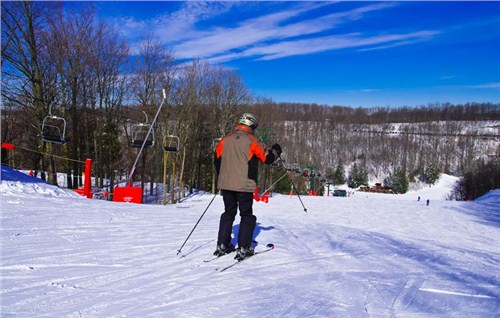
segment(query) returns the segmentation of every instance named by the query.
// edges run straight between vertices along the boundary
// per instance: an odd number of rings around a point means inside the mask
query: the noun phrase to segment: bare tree
[[[169,96],[172,78],[173,68],[172,64],[173,60],[173,56],[163,47],[159,41],[155,39],[153,34],[149,34],[141,40],[139,47],[139,53],[135,60],[133,82],[133,88],[134,96],[140,106],[141,111],[146,113],[148,118],[154,118],[162,99],[162,90],[164,89]],[[161,147],[162,139],[161,141],[162,134],[158,134],[159,130],[155,125],[156,146],[150,150],[152,155],[148,161],[146,150],[143,154],[141,174],[141,183],[144,184],[146,176],[148,173],[150,184],[150,194],[152,194],[154,186],[160,179],[162,164]],[[167,116],[163,116],[164,122],[164,126],[168,128],[168,105],[164,106]]]
[[[82,168],[81,161],[93,151],[93,132],[96,128],[89,119],[84,116],[95,99],[94,81],[95,75],[91,66],[95,54],[93,50],[95,37],[95,10],[90,6],[83,6],[81,11],[71,10],[65,11],[65,14],[54,15],[50,20],[52,31],[51,36],[48,40],[51,48],[51,59],[57,70],[59,95],[58,99],[60,106],[64,108],[69,127],[70,143],[67,149],[67,155],[71,160],[66,167],[68,174],[73,170],[74,175],[79,175]],[[72,187],[77,188],[82,181],[76,178],[73,181]],[[89,129],[83,128],[88,126]]]
[[[110,179],[110,189],[114,189],[114,171],[118,167],[121,154],[121,146],[119,142],[119,136],[120,136],[118,111],[122,105],[124,101],[127,82],[127,78],[124,74],[124,70],[127,63],[128,49],[124,41],[120,40],[118,32],[107,25],[103,23],[99,23],[96,30],[95,37],[93,42],[91,60],[91,73],[94,74],[89,82],[94,92],[90,106],[93,114],[93,124],[96,128],[93,135],[94,139],[94,158],[95,176],[98,181],[98,186],[103,187],[103,178]]]
[[[27,112],[29,121],[28,126],[29,134],[28,145],[34,149],[39,149],[44,153],[52,153],[51,144],[42,144],[41,140],[34,137],[39,135],[42,122],[54,100],[53,73],[53,67],[48,61],[48,47],[43,40],[44,34],[48,30],[47,17],[51,14],[56,14],[61,11],[61,5],[57,3],[46,3],[22,1],[5,1],[1,3],[2,11],[2,98]],[[49,182],[57,185],[54,162],[52,159],[50,167]],[[41,171],[45,170],[45,163],[41,163]],[[41,156],[40,159],[54,158]]]
[[[251,101],[251,96],[241,77],[233,70],[228,69],[221,66],[212,66],[208,73],[206,93],[206,102],[210,109],[210,115],[209,120],[213,123],[212,128],[214,136],[222,137],[232,128],[243,107],[250,105]]]
[[[197,60],[185,65],[178,70],[176,83],[173,94],[173,106],[176,112],[175,126],[174,130],[180,139],[180,143],[182,146],[182,150],[180,154],[180,158],[177,156],[172,159],[171,190],[175,188],[176,177],[178,180],[178,186],[181,196],[184,192],[185,185],[184,172],[187,158],[197,152],[196,148],[197,144],[195,136],[196,129],[196,125],[200,125],[203,120],[200,117],[200,112],[203,102],[206,75],[209,69],[207,63]],[[173,190],[171,193],[171,203],[177,202]],[[177,178],[175,174],[175,170],[178,163],[179,173]]]

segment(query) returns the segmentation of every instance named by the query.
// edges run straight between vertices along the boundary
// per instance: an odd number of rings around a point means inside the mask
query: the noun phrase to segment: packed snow
[[[219,217],[223,209],[222,198],[209,193],[193,195],[178,205],[139,205],[83,198],[70,190],[58,188],[3,166],[1,188],[1,317],[341,317],[500,317],[500,190],[496,190],[473,202],[445,201],[453,177],[444,176],[437,185],[400,195],[355,192],[348,197],[321,197],[301,196],[305,212],[298,197],[274,194],[268,203],[254,202],[254,209],[258,222],[254,235],[257,252],[271,242],[276,246],[272,251],[257,255],[223,272],[215,270],[233,263],[232,255],[207,262],[215,248]],[[208,205],[208,210],[178,255],[178,251]]]

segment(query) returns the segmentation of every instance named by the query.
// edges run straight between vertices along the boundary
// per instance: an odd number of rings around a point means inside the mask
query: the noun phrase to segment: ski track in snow
[[[231,255],[204,264],[215,248],[219,217],[223,207],[221,196],[216,199],[179,255],[177,251],[212,198],[211,194],[195,196],[176,206],[137,205],[85,199],[67,191],[41,184],[24,196],[21,190],[34,188],[26,183],[1,183],[2,212],[1,317],[343,317],[500,317],[500,228],[493,215],[498,215],[499,206],[491,201],[469,203],[433,200],[429,206],[417,201],[415,194],[401,196],[357,193],[348,198],[316,197],[301,197],[308,210],[305,214],[297,197],[274,195],[268,204],[255,202],[254,210],[258,220],[255,236],[258,250],[272,241],[276,249],[252,258],[224,272],[214,270],[234,262]],[[498,202],[498,189],[492,198]]]

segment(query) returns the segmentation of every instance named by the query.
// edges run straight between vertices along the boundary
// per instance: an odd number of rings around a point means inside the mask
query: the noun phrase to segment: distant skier
[[[421,197],[419,196],[418,195],[418,200],[416,201],[420,201]]]
[[[214,255],[219,256],[235,251],[235,246],[231,244],[231,236],[233,223],[239,206],[241,220],[238,235],[238,247],[235,259],[241,260],[254,254],[254,250],[251,245],[257,218],[253,214],[253,193],[256,186],[258,171],[258,161],[271,165],[280,155],[282,150],[279,144],[274,144],[266,155],[265,150],[254,136],[254,132],[258,125],[257,119],[252,114],[244,113],[231,133],[222,138],[215,150],[215,164],[218,177],[218,187],[221,191],[223,198],[225,209],[220,218],[217,245]]]
[[[426,205],[427,206],[429,206],[430,202],[429,198],[428,200],[427,198]]]

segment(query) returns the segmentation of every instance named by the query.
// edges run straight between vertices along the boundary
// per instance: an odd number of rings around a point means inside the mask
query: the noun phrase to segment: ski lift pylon
[[[144,143],[144,148],[150,148],[154,146],[155,142],[155,138],[154,129],[151,129],[152,125],[148,123],[148,118],[147,114],[143,111],[143,112],[146,117],[146,122],[132,125],[131,130],[131,135],[132,139],[131,146],[135,148],[141,148]],[[151,133],[149,134],[150,129]]]
[[[179,147],[180,141],[178,136],[174,135],[165,135],[163,139],[162,147],[165,152],[169,152],[176,153],[179,151]]]
[[[42,122],[41,133],[42,140],[53,143],[63,144],[67,143],[66,136],[66,128],[67,124],[65,118],[53,115],[52,114],[52,105],[50,105],[49,110],[49,114],[44,118]]]

